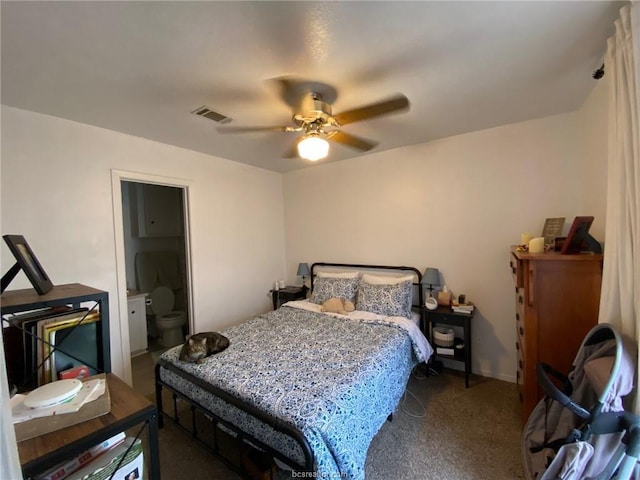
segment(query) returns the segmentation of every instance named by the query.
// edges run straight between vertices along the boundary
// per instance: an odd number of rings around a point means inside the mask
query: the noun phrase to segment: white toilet
[[[175,296],[172,290],[165,286],[159,286],[154,288],[150,295],[151,302],[150,307],[155,316],[155,325],[158,331],[160,337],[159,342],[165,347],[169,348],[184,343],[184,337],[182,328],[185,324],[186,320],[186,316],[184,311],[172,311],[175,304]]]

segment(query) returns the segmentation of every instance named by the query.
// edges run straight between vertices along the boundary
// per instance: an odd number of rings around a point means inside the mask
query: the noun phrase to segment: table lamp
[[[425,301],[425,305],[427,308],[432,310],[436,308],[438,304],[432,294],[434,287],[440,286],[440,277],[439,270],[435,268],[427,268],[424,273],[422,277],[421,284],[426,286],[429,291],[429,295]]]
[[[309,268],[308,263],[299,263],[298,265],[297,272],[297,276],[301,276],[303,281],[303,284],[302,289],[307,291],[307,287],[305,282],[306,278],[310,276],[310,272]]]

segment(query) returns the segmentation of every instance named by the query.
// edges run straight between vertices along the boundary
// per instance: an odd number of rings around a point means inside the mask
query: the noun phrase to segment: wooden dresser
[[[571,367],[582,341],[588,332],[598,321],[603,255],[587,253],[571,255],[562,255],[557,252],[537,254],[518,252],[511,247],[510,264],[515,284],[516,304],[517,353],[518,357],[517,378],[520,399],[523,405],[522,418],[525,423],[534,407],[544,395],[544,391],[538,384],[536,374],[537,362],[544,362],[566,375]]]

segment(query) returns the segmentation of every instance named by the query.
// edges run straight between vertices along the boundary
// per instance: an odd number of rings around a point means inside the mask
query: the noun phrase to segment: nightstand
[[[273,306],[274,310],[280,307],[284,303],[289,301],[296,300],[305,299],[308,291],[308,287],[304,286],[287,286],[283,288],[278,290],[271,290]]]
[[[463,339],[464,345],[461,351],[456,351],[456,354],[452,355],[438,354],[437,351],[434,355],[441,358],[464,363],[465,381],[465,387],[469,388],[469,377],[471,373],[471,319],[473,316],[473,311],[469,314],[455,312],[449,307],[438,306],[436,310],[429,310],[423,307],[423,310],[426,316],[425,334],[431,343],[433,348],[437,348],[433,341],[432,329],[436,326],[453,326],[462,327],[463,331]]]

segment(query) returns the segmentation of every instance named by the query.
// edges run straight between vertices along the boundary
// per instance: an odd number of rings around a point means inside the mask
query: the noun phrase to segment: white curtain
[[[640,123],[640,5],[637,1],[620,9],[620,17],[615,23],[615,34],[608,40],[607,53],[605,59],[605,71],[609,79],[609,120],[607,202],[604,266],[599,321],[613,324],[624,334],[638,342],[640,338]]]
[[[0,328],[0,426],[0,479],[22,479],[20,464],[18,454],[14,428],[11,418],[11,410],[9,405],[10,395],[8,385],[8,379],[6,373],[4,346],[2,338],[2,328]]]

